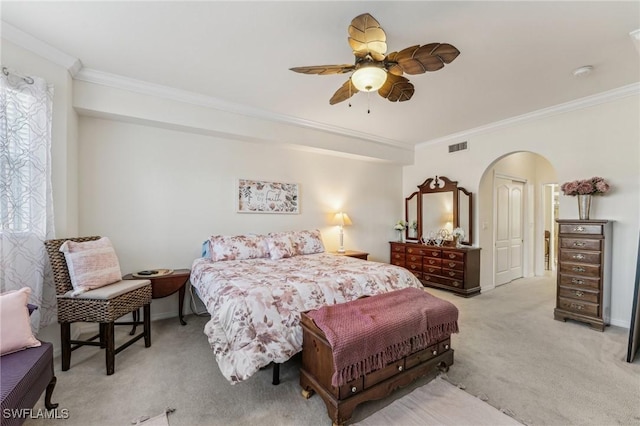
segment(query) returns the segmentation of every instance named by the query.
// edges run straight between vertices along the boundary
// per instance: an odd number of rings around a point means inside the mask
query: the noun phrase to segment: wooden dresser
[[[600,331],[604,331],[605,325],[609,325],[610,317],[611,270],[611,234],[612,222],[605,220],[557,220],[559,227],[559,239],[556,306],[554,313],[554,319],[564,321],[571,319],[588,323],[593,328]]]
[[[391,242],[390,263],[410,270],[426,286],[448,290],[465,297],[470,297],[480,293],[480,248],[466,247],[458,248],[451,246],[430,246],[414,243]]]

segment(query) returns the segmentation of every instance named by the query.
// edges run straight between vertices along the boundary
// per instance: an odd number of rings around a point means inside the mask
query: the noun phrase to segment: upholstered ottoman
[[[59,404],[51,404],[51,398],[56,382],[53,366],[53,344],[46,342],[42,342],[41,346],[30,348],[4,355],[0,357],[0,381],[1,409],[0,414],[2,418],[1,425],[6,426],[21,425],[29,414],[27,410],[32,408],[46,389],[45,398],[45,405],[47,409],[55,409]]]

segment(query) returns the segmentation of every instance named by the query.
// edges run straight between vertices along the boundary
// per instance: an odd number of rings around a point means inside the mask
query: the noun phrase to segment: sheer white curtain
[[[35,77],[23,78],[3,68],[0,77],[0,291],[4,292],[27,286],[32,289],[31,303],[40,307],[32,316],[32,328],[36,331],[41,327],[56,321],[56,306],[55,291],[43,241],[53,237],[53,214],[51,190],[51,132],[53,87],[40,78]]]

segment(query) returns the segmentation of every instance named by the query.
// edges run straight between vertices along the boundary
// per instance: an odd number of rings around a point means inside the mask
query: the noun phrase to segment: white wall
[[[329,225],[330,214],[342,209],[352,218],[353,226],[345,227],[345,248],[369,251],[371,260],[388,261],[388,241],[394,237],[393,224],[402,214],[402,208],[395,202],[400,196],[402,173],[400,165],[307,152],[260,143],[238,141],[145,125],[83,116],[79,128],[79,228],[82,235],[108,235],[112,240],[119,256],[123,273],[152,268],[189,268],[193,260],[199,256],[202,241],[212,234],[267,233],[273,231],[320,228],[327,249],[336,250],[339,238],[337,228]],[[235,213],[235,185],[238,178],[299,183],[301,212],[297,215]],[[177,295],[163,299],[153,300],[152,317],[176,316]]]
[[[428,176],[437,174],[447,176],[474,193],[474,231],[474,243],[483,247],[481,258],[482,286],[492,287],[487,272],[492,270],[491,247],[485,245],[493,231],[493,223],[487,212],[492,202],[485,192],[479,192],[483,176],[496,160],[510,153],[524,151],[538,154],[549,162],[557,174],[558,183],[600,175],[605,177],[613,188],[612,192],[593,201],[591,214],[592,218],[613,220],[612,324],[628,327],[630,322],[640,217],[640,97],[636,94],[601,104],[496,129],[468,137],[469,151],[448,154],[447,146],[461,140],[449,140],[436,144],[419,146],[416,150],[415,165],[403,167],[403,194],[407,195]],[[577,203],[574,197],[560,196],[559,218],[577,218]],[[479,225],[486,221],[489,227],[483,231]]]

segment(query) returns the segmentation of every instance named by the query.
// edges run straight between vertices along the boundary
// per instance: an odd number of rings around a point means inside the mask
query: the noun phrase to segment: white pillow
[[[16,352],[27,348],[40,346],[41,342],[34,337],[31,328],[27,302],[31,292],[31,288],[25,287],[18,290],[9,291],[0,295],[0,355]]]
[[[71,295],[78,295],[87,291],[117,282],[122,280],[122,276],[118,259],[111,243],[107,237],[103,237],[98,240],[82,242],[66,241],[60,246],[60,251],[64,253],[72,285],[74,289]]]

